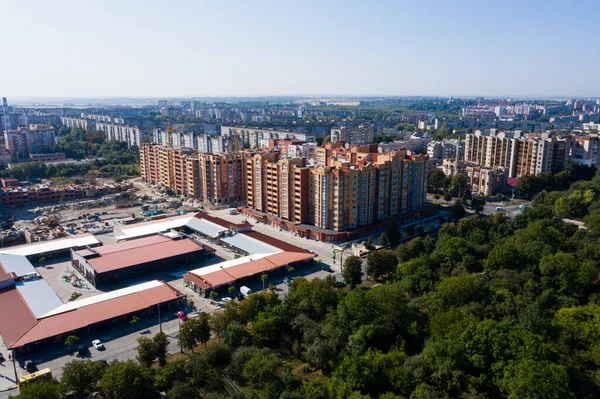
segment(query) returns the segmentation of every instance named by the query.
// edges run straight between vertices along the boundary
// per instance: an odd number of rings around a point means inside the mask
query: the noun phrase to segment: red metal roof
[[[184,277],[186,280],[191,281],[203,289],[214,288],[235,282],[236,280],[248,277],[272,270],[299,261],[308,261],[317,255],[313,253],[284,252],[251,261],[203,275],[196,275],[188,272]]]
[[[164,282],[162,285],[138,292],[86,306],[70,311],[41,319],[23,334],[14,342],[6,346],[13,347],[20,347],[30,343],[64,334],[103,321],[146,309],[159,303],[177,299],[184,295]],[[2,296],[0,302],[4,304]]]
[[[241,233],[275,247],[287,252],[292,252],[313,253],[308,250],[294,245],[284,241],[280,240],[268,235],[255,231],[245,231]]]
[[[149,237],[107,245],[100,247],[94,248],[94,251],[101,256],[91,257],[85,260],[95,269],[97,273],[103,273],[153,261],[161,260],[180,255],[204,251],[203,247],[188,238],[183,237],[175,240],[159,235]],[[76,252],[83,257],[93,256],[94,252],[86,249]]]
[[[0,290],[0,332],[7,347],[11,347],[18,339],[36,324],[36,318],[21,295],[16,287],[14,286]]]
[[[196,213],[195,217],[199,219],[204,219],[208,221],[218,225],[224,228],[230,229],[234,229],[239,228],[245,226],[243,225],[239,225],[235,223],[225,220],[221,218],[209,215],[203,212],[199,212],[197,213]]]

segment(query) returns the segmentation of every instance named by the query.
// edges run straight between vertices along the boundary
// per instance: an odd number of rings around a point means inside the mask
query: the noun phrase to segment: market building
[[[105,288],[131,280],[172,269],[182,269],[199,262],[208,256],[214,255],[214,249],[175,232],[171,232],[145,238],[75,251],[71,251],[72,265],[78,271],[96,288]]]

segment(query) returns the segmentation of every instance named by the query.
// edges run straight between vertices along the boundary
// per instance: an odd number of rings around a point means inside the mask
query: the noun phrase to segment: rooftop
[[[91,250],[86,249],[75,252],[80,256],[84,257],[97,273],[103,273],[129,267],[136,265],[169,258],[180,255],[203,251],[203,247],[187,237],[178,236],[174,238],[171,238],[160,235],[159,235],[97,247]]]
[[[299,261],[308,261],[317,255],[308,251],[306,252],[280,252],[272,254],[262,254],[252,255],[221,263],[207,267],[193,270],[184,275],[185,279],[193,282],[197,285],[204,289],[214,288],[233,283],[237,280],[272,270]]]
[[[129,226],[120,226],[115,229],[115,237],[119,240],[126,240],[144,236],[148,236],[173,229],[187,227],[205,235],[211,237],[216,238],[223,232],[230,230],[237,230],[251,227],[247,224],[236,224],[217,217],[214,217],[202,212],[191,215],[190,214],[154,221],[141,223]]]
[[[5,254],[27,256],[36,255],[63,250],[85,247],[86,246],[101,245],[102,243],[92,234],[87,233],[83,234],[75,235],[64,238],[28,244],[7,248],[0,250],[0,255]]]
[[[164,282],[155,280],[150,282],[100,295],[86,299],[72,302],[47,314],[31,326],[31,319],[21,318],[20,324],[16,325],[20,331],[27,330],[16,340],[12,339],[12,344],[7,343],[7,347],[20,347],[46,338],[50,338],[100,322],[145,309],[155,305],[182,297],[181,293]],[[6,315],[12,319],[19,317],[13,311]],[[0,304],[4,304],[4,297],[0,293]],[[0,316],[4,316],[2,312],[2,305],[0,305]],[[3,336],[6,331],[2,331]]]

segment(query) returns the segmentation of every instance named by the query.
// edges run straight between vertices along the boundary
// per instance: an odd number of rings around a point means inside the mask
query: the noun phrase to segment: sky
[[[134,0],[71,1],[61,0],[0,0],[0,26],[4,33],[0,49],[0,97],[164,97],[285,95],[300,96],[330,95],[351,96],[381,95],[400,96],[555,96],[600,97],[600,52],[597,47],[597,32],[600,0],[565,1],[545,0],[466,1],[456,0],[389,1],[285,0],[272,1]]]

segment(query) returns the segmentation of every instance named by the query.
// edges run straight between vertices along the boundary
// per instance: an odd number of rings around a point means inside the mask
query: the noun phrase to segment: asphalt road
[[[102,360],[111,361],[115,360],[123,361],[129,359],[135,359],[137,354],[137,338],[141,336],[151,337],[160,331],[157,320],[151,318],[145,318],[136,328],[125,324],[114,325],[107,333],[100,336],[82,338],[80,342],[89,348],[88,354],[83,357],[68,355],[60,345],[51,345],[41,353],[28,355],[20,355],[19,362],[29,359],[34,361],[39,369],[50,368],[55,378],[60,379],[62,368],[65,364],[75,359],[89,359],[95,361]],[[174,353],[180,350],[177,343],[177,336],[180,320],[169,314],[170,320],[162,323],[162,328],[169,338],[169,353]],[[2,375],[14,381],[14,371],[11,363],[5,361],[1,371]],[[98,351],[91,344],[91,339],[100,339],[104,344],[106,350]],[[8,398],[11,394],[15,394],[16,390],[0,392],[0,399]],[[30,373],[17,365],[17,372],[19,377]],[[3,382],[8,380],[3,377]]]
[[[484,207],[484,214],[488,215],[492,215],[496,213],[498,208],[504,208],[506,213],[508,217],[512,218],[520,214],[520,205],[530,206],[531,202],[521,202],[514,204],[507,204],[504,202],[491,202],[486,204]]]

